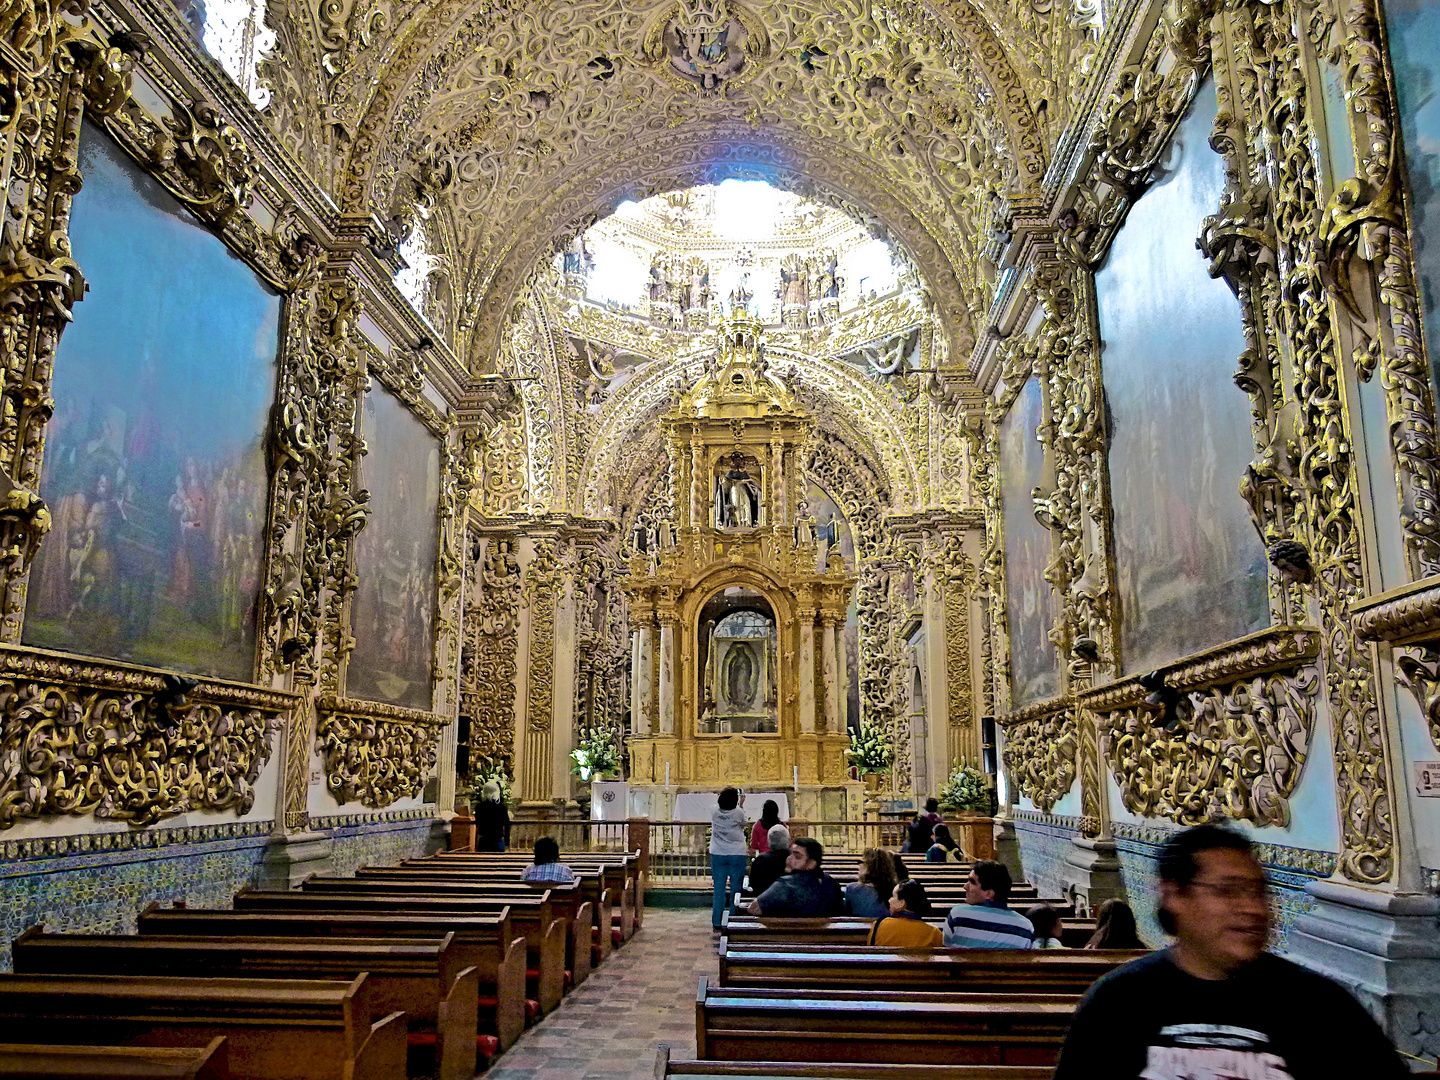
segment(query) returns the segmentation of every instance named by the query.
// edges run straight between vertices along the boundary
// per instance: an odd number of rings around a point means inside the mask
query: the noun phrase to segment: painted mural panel
[[[1155,185],[1138,201],[1095,280],[1103,345],[1102,366],[1111,419],[1110,460],[1123,661],[1126,672],[1141,671],[1268,626],[1265,555],[1237,486],[1254,453],[1248,400],[1231,378],[1244,345],[1238,302],[1223,282],[1211,279],[1194,243],[1203,218],[1217,208],[1224,183],[1222,160],[1206,144],[1217,107],[1213,85],[1207,81],[1181,126]]]
[[[1029,380],[1002,423],[1000,435],[1002,502],[1013,708],[1056,695],[1060,689],[1057,653],[1049,635],[1056,618],[1053,590],[1043,574],[1051,558],[1051,535],[1034,517],[1032,491],[1044,481],[1044,450],[1037,437],[1042,407],[1041,389],[1037,380]]]
[[[1433,373],[1440,370],[1440,94],[1440,52],[1435,47],[1440,38],[1440,3],[1435,0],[1385,0],[1384,7],[1401,121],[1413,217],[1413,235],[1427,346]]]
[[[254,676],[254,621],[263,552],[267,482],[263,441],[274,390],[280,300],[212,234],[201,227],[102,133],[86,125],[79,158],[85,185],[74,201],[71,223],[72,248],[90,288],[59,343],[54,369],[55,414],[48,427],[42,493],[52,511],[52,524],[30,576],[24,639],[29,644],[243,680]]]
[[[348,696],[430,710],[436,563],[438,537],[439,441],[400,399],[374,384],[364,400],[363,434],[369,450],[363,461],[364,486],[370,491],[369,517],[356,542],[357,585],[351,620],[355,646],[349,658],[346,680]]]

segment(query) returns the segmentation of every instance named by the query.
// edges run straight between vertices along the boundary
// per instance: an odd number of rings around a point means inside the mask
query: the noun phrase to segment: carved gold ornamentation
[[[1170,729],[1161,726],[1164,718],[1142,704],[1146,693],[1137,676],[1078,694],[1078,705],[1095,715],[1105,754],[1129,812],[1190,825],[1230,818],[1283,826],[1290,824],[1289,798],[1299,781],[1310,748],[1315,720],[1315,701],[1323,682],[1315,659],[1321,651],[1322,633],[1312,628],[1276,628],[1162,668],[1165,685],[1186,696]]]
[[[1052,704],[1049,711],[1016,721],[1008,718],[1001,722],[1005,732],[1003,755],[1006,771],[1017,791],[1047,813],[1072,788],[1076,773],[1076,716],[1073,703],[1061,703],[1059,709]]]
[[[518,560],[513,550],[514,540],[507,534],[493,534],[485,540],[484,558],[472,558],[473,593],[465,611],[465,642],[462,661],[461,712],[470,718],[471,761],[513,761],[515,754],[515,721],[517,618],[522,582]]]
[[[191,680],[144,668],[8,646],[0,651],[0,785],[0,830],[26,819],[89,814],[143,826],[186,812],[230,810],[243,815],[254,806],[254,784],[272,749],[272,735],[297,703],[296,696],[207,679]]]
[[[435,767],[441,733],[449,721],[430,713],[391,705],[324,696],[317,703],[318,720],[317,739],[325,762],[326,786],[340,804],[358,801],[366,807],[383,808],[402,798],[417,796]]]

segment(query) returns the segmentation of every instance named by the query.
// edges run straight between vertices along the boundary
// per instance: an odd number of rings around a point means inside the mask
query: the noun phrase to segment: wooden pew
[[[373,872],[363,878],[313,875],[305,880],[302,886],[305,891],[349,894],[382,891],[432,898],[473,899],[529,899],[548,894],[555,915],[564,921],[566,936],[565,961],[561,969],[571,973],[571,985],[579,985],[589,974],[591,963],[588,932],[592,924],[592,906],[583,898],[579,885],[531,885],[526,883],[452,880],[443,876],[393,876]]]
[[[142,937],[231,938],[294,938],[324,942],[370,937],[384,941],[426,939],[439,941],[452,934],[457,963],[478,971],[480,1029],[497,1037],[501,1051],[511,1046],[524,1031],[526,1019],[526,940],[512,929],[508,912],[492,917],[435,919],[424,916],[373,915],[361,913],[320,914],[252,913],[218,910],[164,909],[153,903],[140,913],[137,927]]]
[[[722,920],[722,932],[734,944],[776,944],[789,942],[811,944],[862,945],[867,941],[875,920],[854,916],[809,919],[774,917],[756,917],[727,911]],[[1062,920],[1061,942],[1069,949],[1080,949],[1089,939],[1096,927],[1094,920]],[[932,916],[927,921],[943,930],[945,918]]]
[[[582,900],[569,927],[567,950],[567,965],[573,974],[573,985],[578,986],[587,978],[592,968],[592,943],[595,937],[592,931],[599,926],[609,926],[611,922],[611,891],[605,888],[602,876],[597,872],[582,876],[577,883]],[[404,867],[363,867],[356,871],[355,880],[412,885],[440,884],[473,887],[482,891],[497,880],[497,871],[474,871],[459,869]],[[532,892],[542,890],[543,886],[529,886]]]
[[[534,971],[535,998],[543,1015],[559,1005],[564,993],[564,968],[567,937],[565,921],[555,915],[548,891],[524,899],[434,898],[397,891],[386,891],[377,886],[373,891],[270,891],[243,889],[234,898],[235,911],[394,915],[423,915],[431,918],[485,916],[508,910],[513,927],[525,937],[532,962],[526,972]]]
[[[1054,1066],[1079,995],[997,995],[879,991],[842,991],[711,987],[708,976],[701,976],[696,1002],[698,1058],[737,1061],[761,1060],[767,1055],[789,1061]]]
[[[573,870],[598,868],[604,872],[606,887],[631,894],[636,911],[636,924],[641,923],[644,903],[643,872],[640,867],[639,852],[562,852],[559,860]],[[513,869],[517,876],[532,861],[531,854],[522,852],[484,853],[454,851],[443,851],[419,860],[408,860],[401,865],[447,863],[460,863],[485,864],[504,869]]]
[[[584,897],[596,906],[596,925],[612,926],[611,922],[600,923],[598,905],[602,900],[610,906],[615,921],[625,926],[627,906],[632,931],[639,926],[643,916],[643,883],[637,857],[620,855],[581,857],[569,862],[563,853],[560,860],[576,874]],[[366,867],[356,873],[361,877],[373,870],[400,872],[459,872],[484,875],[500,880],[518,881],[520,873],[531,863],[529,857],[512,856],[505,853],[465,853],[405,861],[395,867],[375,868]]]
[[[670,1046],[659,1044],[653,1080],[667,1080],[671,1077],[684,1077],[696,1080],[749,1080],[805,1078],[816,1080],[1050,1080],[1053,1070],[1047,1067],[977,1065],[907,1065],[840,1063],[810,1065],[779,1061],[755,1061],[675,1060],[670,1057]]]
[[[326,981],[155,977],[0,975],[0,1039],[6,1042],[73,1043],[81,1038],[97,1045],[200,1046],[224,1036],[232,1080],[403,1080],[406,1074],[406,1026],[403,1012],[375,1017],[364,975],[350,982]]]
[[[269,978],[311,980],[340,979],[347,982],[366,972],[371,1006],[380,1013],[405,1012],[411,1046],[434,1046],[436,1080],[472,1080],[476,1070],[479,977],[475,966],[461,966],[453,932],[440,939],[333,938],[323,941],[289,937],[219,937],[96,935],[47,933],[40,927],[31,927],[13,943],[14,971],[23,974]]]
[[[807,989],[953,991],[965,993],[1028,994],[1081,994],[1101,976],[1146,953],[1125,951],[939,949],[895,949],[867,946],[791,945],[763,946],[722,943],[719,956],[719,985],[727,987],[754,987]]]
[[[0,1044],[0,1078],[19,1080],[229,1080],[225,1037],[217,1037],[202,1047],[142,1047],[12,1044]]]
[[[643,873],[640,869],[638,853],[562,853],[559,860],[578,874],[583,870],[598,870],[603,874],[606,888],[615,890],[620,899],[618,910],[622,940],[628,940],[643,921],[645,885]],[[431,865],[450,866],[454,865],[512,871],[517,880],[521,872],[532,860],[529,854],[517,852],[497,853],[441,852],[421,860],[407,860],[400,866]]]
[[[381,877],[359,878],[321,875],[312,875],[303,882],[302,889],[305,893],[340,896],[379,895],[460,903],[526,902],[539,898],[548,902],[553,919],[559,921],[562,928],[558,963],[560,996],[577,984],[571,962],[571,942],[589,928],[592,920],[589,902],[582,899],[578,884],[550,884],[539,886],[516,882],[475,884],[462,882],[393,880]],[[531,934],[522,917],[520,927],[526,930],[530,954],[527,978],[546,1013],[551,1007],[549,993],[539,989],[545,967],[540,958],[547,949],[543,936]],[[590,956],[585,952],[577,958],[585,965],[582,975],[588,975]],[[576,924],[581,926],[581,933],[576,933]]]

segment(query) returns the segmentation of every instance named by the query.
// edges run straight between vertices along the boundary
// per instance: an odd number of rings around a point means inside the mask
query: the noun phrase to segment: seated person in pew
[[[553,837],[542,837],[536,840],[534,847],[534,861],[522,871],[521,878],[523,882],[537,884],[570,884],[576,880],[574,873],[569,867],[559,861],[559,845]]]
[[[1066,1037],[1054,1080],[1126,1079],[1185,1080],[1196,1077],[1254,1077],[1269,1080],[1318,1080],[1333,1077],[1365,1077],[1369,1080],[1398,1080],[1411,1074],[1368,1012],[1337,983],[1265,951],[1270,929],[1267,881],[1247,839],[1228,829],[1208,825],[1185,830],[1168,839],[1160,855],[1158,920],[1173,941],[1170,947],[1124,965],[1097,981],[1082,999]]]
[[[768,850],[752,859],[749,871],[749,882],[751,891],[757,896],[764,892],[786,872],[786,862],[790,853],[791,841],[788,829],[784,824],[776,824],[767,831]],[[767,800],[766,807],[771,804]]]
[[[749,914],[759,916],[820,918],[844,914],[844,903],[840,888],[833,878],[821,870],[823,859],[823,845],[811,838],[800,838],[793,841],[787,860],[787,873],[751,902],[747,909]]]
[[[1098,910],[1096,930],[1083,947],[1088,950],[1097,949],[1144,950],[1149,947],[1139,938],[1135,917],[1132,909],[1123,900],[1111,899],[1104,902]]]
[[[1061,917],[1059,910],[1047,904],[1038,904],[1028,909],[1025,914],[1034,931],[1031,949],[1062,949],[1066,947],[1062,943],[1059,936]]]
[[[933,836],[933,842],[926,854],[926,862],[947,862],[956,863],[960,861],[958,854],[958,846],[954,840],[947,825],[942,822],[934,825]]]
[[[1012,949],[1030,949],[1035,930],[1024,914],[1008,909],[1007,903],[1012,884],[1008,869],[1002,864],[994,861],[982,860],[975,863],[966,884],[966,902],[951,908],[944,933],[944,945],[953,948]]]
[[[931,912],[931,905],[923,883],[912,879],[895,885],[888,903],[889,916],[877,920],[867,941],[869,945],[904,948],[940,947],[944,942],[940,928],[925,921]]]
[[[882,849],[872,848],[865,851],[857,880],[845,886],[844,895],[847,913],[858,917],[882,919],[891,911],[890,901],[897,883],[894,868],[894,861],[890,853]]]

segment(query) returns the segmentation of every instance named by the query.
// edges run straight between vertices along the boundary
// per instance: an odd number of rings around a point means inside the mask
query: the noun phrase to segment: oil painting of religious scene
[[[362,462],[364,487],[370,492],[368,520],[357,538],[356,561],[358,584],[353,601],[351,622],[355,645],[347,664],[346,695],[426,710],[432,709],[432,669],[437,548],[438,544],[439,441],[400,399],[375,384],[365,396],[363,433],[369,450]]]
[[[1137,202],[1095,281],[1103,347],[1102,372],[1111,415],[1110,461],[1123,668],[1128,672],[1142,671],[1264,628],[1269,623],[1265,554],[1238,485],[1253,455],[1250,402],[1232,381],[1238,358],[1246,347],[1238,303],[1223,281],[1211,279],[1193,241],[1203,220],[1219,203],[1225,182],[1222,160],[1207,144],[1217,105],[1213,83],[1206,82],[1181,125],[1155,185]]]
[[[1384,7],[1399,107],[1414,227],[1412,234],[1422,303],[1427,345],[1433,372],[1440,371],[1440,93],[1440,52],[1435,48],[1440,39],[1440,3],[1435,0],[1386,0]]]
[[[73,251],[90,287],[59,343],[54,366],[55,413],[49,424],[41,487],[53,520],[30,574],[24,636],[26,644],[246,681],[254,678],[255,620],[263,554],[268,484],[263,441],[274,390],[280,299],[97,129],[85,127],[79,160],[85,184],[74,200],[70,223]]]
[[[1001,426],[1002,504],[1007,593],[1007,611],[1012,677],[1012,707],[1018,707],[1056,695],[1060,690],[1057,652],[1049,637],[1056,615],[1052,588],[1044,575],[1051,558],[1051,535],[1034,517],[1032,492],[1044,482],[1044,450],[1037,436],[1043,406],[1039,381],[1031,378],[1013,404]]]

